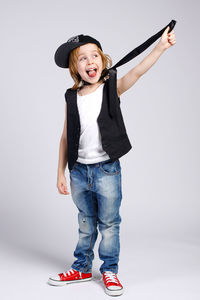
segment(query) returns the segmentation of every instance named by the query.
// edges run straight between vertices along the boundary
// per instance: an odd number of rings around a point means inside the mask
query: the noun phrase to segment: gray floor
[[[121,245],[121,249],[119,275],[121,282],[124,286],[124,294],[120,297],[125,299],[150,300],[172,300],[185,299],[189,300],[200,299],[200,244],[197,242],[189,242],[145,238],[141,239],[135,238],[131,245],[125,240]],[[64,257],[57,257],[58,253],[22,246],[6,243],[1,246],[1,299],[29,299],[27,300],[36,299],[77,299],[112,299],[112,297],[105,295],[100,274],[98,270],[101,263],[98,257],[97,248],[95,245],[95,257],[93,271],[93,280],[88,282],[76,283],[71,284],[61,287],[53,287],[47,284],[48,275],[64,271]],[[66,266],[70,267],[70,261],[68,261]]]

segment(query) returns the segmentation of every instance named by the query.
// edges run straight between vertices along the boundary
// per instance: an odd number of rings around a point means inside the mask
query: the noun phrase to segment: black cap
[[[59,67],[64,68],[69,68],[69,56],[71,51],[78,47],[88,43],[92,43],[96,44],[103,52],[100,42],[93,38],[93,37],[87,35],[79,34],[81,35],[74,36],[67,40],[68,41],[61,45],[60,45],[56,51],[54,56],[55,62]]]

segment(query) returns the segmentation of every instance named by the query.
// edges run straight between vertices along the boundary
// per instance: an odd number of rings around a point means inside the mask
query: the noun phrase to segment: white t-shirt
[[[77,104],[79,113],[81,129],[80,136],[78,152],[78,157],[77,161],[86,164],[90,164],[100,162],[106,160],[110,158],[107,153],[103,150],[102,146],[101,137],[97,120],[101,109],[103,96],[103,88],[105,83],[103,83],[93,92],[86,95],[81,96],[77,94]]]

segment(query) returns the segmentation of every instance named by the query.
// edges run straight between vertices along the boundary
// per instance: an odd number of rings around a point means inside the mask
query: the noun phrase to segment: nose
[[[93,58],[92,57],[88,57],[88,64],[91,64],[93,62]]]

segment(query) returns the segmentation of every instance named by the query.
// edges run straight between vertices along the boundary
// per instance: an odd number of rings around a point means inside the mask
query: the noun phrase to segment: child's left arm
[[[174,30],[172,30],[169,34],[168,32],[170,28],[169,29],[169,25],[163,33],[160,40],[156,46],[154,48],[137,66],[132,69],[125,75],[121,78],[117,80],[117,88],[118,96],[119,96],[133,86],[138,79],[152,67],[164,51],[176,43],[176,40]]]

